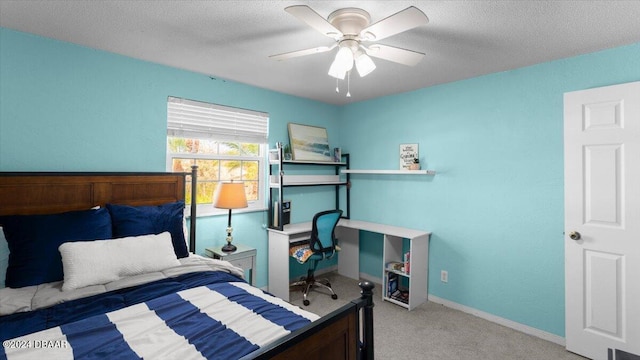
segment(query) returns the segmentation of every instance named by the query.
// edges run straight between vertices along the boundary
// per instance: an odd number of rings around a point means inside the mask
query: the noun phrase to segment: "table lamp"
[[[231,234],[233,229],[231,225],[231,221],[232,209],[245,208],[248,206],[243,182],[234,182],[233,181],[226,183],[220,183],[217,188],[214,197],[214,207],[229,210],[228,217],[227,237],[226,238],[227,244],[221,248],[223,252],[232,252],[236,250],[236,246],[231,244],[233,238]]]

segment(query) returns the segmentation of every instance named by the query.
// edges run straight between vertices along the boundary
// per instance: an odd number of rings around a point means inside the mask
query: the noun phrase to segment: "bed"
[[[0,359],[42,358],[131,358],[284,359],[288,358],[337,359],[373,359],[372,283],[360,283],[362,296],[323,318],[307,312],[246,283],[241,270],[226,262],[195,255],[196,216],[191,216],[188,229],[184,220],[185,180],[191,177],[191,190],[195,189],[197,170],[194,166],[192,173],[0,173],[0,226],[12,253],[7,271],[7,288],[0,289],[0,337],[3,342]]]

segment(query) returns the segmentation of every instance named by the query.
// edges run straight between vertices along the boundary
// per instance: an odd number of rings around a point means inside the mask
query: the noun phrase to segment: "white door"
[[[568,93],[564,95],[565,189],[565,274],[566,346],[568,350],[593,359],[628,359],[624,356],[640,354],[640,82],[624,84]]]

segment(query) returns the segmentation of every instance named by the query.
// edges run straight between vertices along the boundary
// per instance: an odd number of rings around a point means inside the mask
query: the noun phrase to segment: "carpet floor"
[[[427,302],[410,311],[381,299],[380,284],[376,284],[374,291],[374,351],[376,359],[431,360],[451,359],[462,360],[480,360],[484,359],[499,360],[584,360],[584,358],[568,351],[562,346],[442,305],[431,302]],[[332,273],[319,276],[328,278],[334,290],[338,295],[338,299],[332,300],[330,296],[315,290],[309,296],[310,306],[303,306],[301,291],[290,292],[290,302],[319,315],[325,315],[354,299],[360,297],[360,289],[357,285],[358,281]]]

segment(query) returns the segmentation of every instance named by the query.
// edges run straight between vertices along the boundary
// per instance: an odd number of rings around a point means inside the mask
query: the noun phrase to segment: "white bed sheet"
[[[181,265],[160,271],[138,275],[118,280],[102,285],[94,285],[70,291],[62,291],[63,281],[55,282],[15,289],[11,288],[0,288],[0,317],[18,312],[25,312],[48,307],[68,301],[142,284],[162,279],[174,277],[191,272],[214,271],[223,271],[244,278],[244,271],[228,262],[204,257],[190,253],[189,257],[178,259]]]

